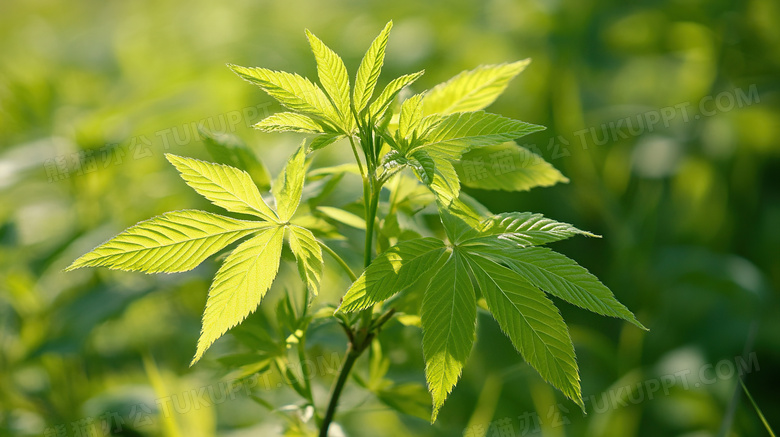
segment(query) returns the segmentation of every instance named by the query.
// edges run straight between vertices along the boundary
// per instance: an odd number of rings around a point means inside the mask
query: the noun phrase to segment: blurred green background
[[[736,379],[739,374],[774,428],[780,428],[780,307],[780,25],[780,3],[774,0],[644,1],[571,0],[383,2],[335,1],[93,1],[0,1],[0,435],[250,436],[275,434],[282,422],[246,396],[247,391],[279,406],[291,401],[290,390],[245,386],[217,405],[191,407],[184,396],[205,387],[220,389],[230,380],[216,360],[232,348],[230,336],[216,345],[204,361],[190,369],[208,284],[219,263],[212,259],[191,273],[172,275],[147,275],[91,269],[65,274],[61,270],[82,253],[134,223],[169,210],[210,206],[182,183],[162,153],[209,157],[193,129],[198,123],[241,136],[275,173],[300,140],[295,136],[260,134],[247,126],[280,109],[268,96],[229,72],[226,63],[294,71],[313,78],[317,73],[302,29],[308,28],[341,54],[352,73],[372,38],[390,18],[395,22],[380,83],[401,74],[427,69],[414,88],[418,92],[476,65],[533,58],[533,63],[489,110],[549,128],[520,142],[537,150],[572,180],[568,184],[521,193],[469,191],[494,211],[535,211],[604,236],[556,243],[556,249],[579,261],[605,282],[651,331],[647,332],[560,303],[578,354],[587,417],[524,364],[490,318],[480,316],[478,340],[461,380],[433,427],[423,419],[398,414],[350,382],[338,418],[346,436],[532,436],[767,435]],[[383,333],[392,380],[423,381],[419,330],[394,324]],[[345,348],[343,334],[332,326],[314,333],[310,341],[326,362]],[[335,302],[348,284],[335,270],[326,279],[325,301]],[[315,396],[323,405],[334,373],[315,379]],[[350,151],[333,147],[321,162],[348,162]],[[182,402],[177,412],[165,417],[160,398]],[[274,290],[295,282],[294,269],[285,269]]]

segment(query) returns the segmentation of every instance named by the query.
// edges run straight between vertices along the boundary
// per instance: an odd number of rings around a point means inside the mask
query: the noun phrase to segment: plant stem
[[[332,389],[328,406],[320,428],[320,437],[326,437],[331,423],[335,415],[341,393],[348,378],[354,364],[373,339],[372,326],[372,319],[373,307],[361,311],[361,320],[360,327],[354,332],[351,327],[347,334],[350,339],[347,349],[347,355],[341,369],[338,377]],[[366,211],[366,237],[364,263],[366,269],[370,264],[372,259],[374,226],[378,207],[379,193],[378,182],[373,171],[369,169],[369,175],[364,180],[364,191]]]
[[[327,437],[329,425],[333,420],[341,393],[353,366],[362,351],[354,349],[351,342],[348,344],[346,357],[336,381],[333,387],[330,399],[320,430],[320,437]]]
[[[346,262],[334,251],[323,242],[319,240],[317,241],[323,249],[326,252],[337,261],[337,262],[347,274],[354,283],[357,279],[357,277]]]

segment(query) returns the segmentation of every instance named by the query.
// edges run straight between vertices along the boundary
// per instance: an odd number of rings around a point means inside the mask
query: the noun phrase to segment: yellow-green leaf
[[[341,118],[341,126],[346,132],[350,132],[352,116],[350,109],[350,87],[349,80],[346,68],[341,58],[310,31],[306,30],[306,34],[317,63],[318,75],[320,82],[327,93],[330,97]]]
[[[196,353],[192,364],[198,361],[206,350],[229,329],[237,325],[255,310],[269,289],[275,278],[278,271],[283,241],[284,227],[273,227],[261,231],[254,237],[239,245],[227,259],[217,273],[210,288],[203,319],[203,324]]]
[[[272,115],[253,125],[254,128],[266,133],[275,132],[288,132],[311,133],[320,133],[325,132],[325,128],[320,124],[311,118],[301,114],[289,112],[280,112]]]
[[[288,232],[289,244],[292,251],[296,258],[299,273],[303,281],[311,293],[315,295],[319,294],[319,289],[323,268],[323,264],[322,249],[310,230],[297,226],[288,226]]]
[[[493,103],[496,99],[506,88],[509,82],[530,63],[530,58],[512,63],[480,66],[473,70],[462,72],[448,81],[438,85],[427,93],[423,103],[423,115],[435,114],[448,114],[460,112],[469,112],[483,109]]]
[[[469,187],[491,190],[524,191],[537,187],[547,187],[560,183],[565,183],[570,181],[549,163],[539,156],[530,151],[511,142],[501,144],[477,148],[464,153],[456,165],[456,169],[462,183]]]
[[[272,186],[272,192],[276,202],[276,207],[279,218],[281,222],[288,222],[297,209],[301,198],[304,183],[305,173],[305,159],[306,155],[303,143],[292,157],[290,157],[285,167]]]
[[[423,351],[426,363],[425,372],[429,390],[433,398],[432,424],[436,420],[439,410],[457,382],[473,345],[476,325],[476,299],[475,292],[464,261],[457,253],[453,253],[445,264],[438,271],[429,284],[422,301],[421,316],[423,335]]]
[[[267,93],[289,109],[336,123],[339,119],[335,110],[328,98],[319,87],[307,79],[299,75],[257,67],[253,68],[237,66],[229,64],[228,66],[238,75],[249,82],[259,86]]]
[[[230,166],[202,161],[166,153],[166,158],[176,167],[187,184],[214,204],[229,211],[254,215],[269,221],[277,221],[277,215],[265,203],[257,187],[250,176],[245,172]]]
[[[353,102],[356,113],[362,111],[369,101],[372,95],[378,79],[384,61],[385,51],[390,31],[393,24],[390,20],[372,43],[363,58],[357,72],[353,94]]]
[[[238,220],[198,210],[172,211],[134,225],[75,261],[65,270],[70,271],[78,268],[104,266],[113,269],[151,273],[162,272],[181,272],[193,269],[207,258],[231,243],[254,232],[273,225],[266,222],[257,222]]]

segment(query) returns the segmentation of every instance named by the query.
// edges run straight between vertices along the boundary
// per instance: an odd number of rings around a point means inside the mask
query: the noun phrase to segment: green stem
[[[338,405],[338,400],[351,371],[352,367],[362,351],[353,349],[352,343],[348,343],[346,358],[341,368],[337,379],[333,387],[329,404],[322,422],[320,430],[320,437],[327,437],[329,426],[333,419]]]
[[[340,396],[355,362],[371,342],[373,337],[372,328],[372,319],[373,307],[361,311],[361,323],[356,332],[350,330],[348,334],[350,340],[347,350],[347,356],[343,364],[338,377],[332,389],[329,403],[320,428],[320,437],[326,437],[337,408]],[[364,187],[366,210],[366,239],[364,263],[367,268],[370,264],[372,259],[374,226],[378,207],[379,189],[373,171],[370,171],[367,182]]]
[[[353,283],[357,280],[357,276],[355,274],[346,262],[334,251],[323,242],[317,239],[317,241],[320,245],[342,268],[347,274],[350,278]]]

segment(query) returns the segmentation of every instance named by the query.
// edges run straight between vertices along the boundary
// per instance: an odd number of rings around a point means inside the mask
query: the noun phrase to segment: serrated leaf
[[[287,108],[334,123],[338,123],[339,118],[329,99],[319,87],[307,79],[299,75],[257,67],[251,68],[228,64],[231,69],[240,77],[249,82],[259,86],[267,93]]]
[[[406,138],[415,128],[422,118],[422,100],[425,95],[421,93],[410,97],[402,103],[399,116],[398,131],[400,138]]]
[[[269,221],[275,222],[278,220],[277,216],[264,201],[257,187],[253,182],[251,177],[245,172],[230,166],[211,163],[166,153],[165,157],[177,168],[185,182],[197,192],[214,204],[232,212],[255,215]]]
[[[402,76],[395,79],[386,86],[377,99],[373,101],[369,107],[369,111],[372,120],[378,120],[382,118],[390,105],[401,90],[415,81],[424,74],[424,70],[415,73]]]
[[[505,264],[524,278],[529,283],[549,293],[570,303],[598,314],[619,318],[632,323],[642,329],[646,329],[625,306],[618,301],[610,290],[593,275],[574,261],[559,253],[543,247],[518,248],[507,250],[505,246],[500,246],[488,252],[491,257]]]
[[[133,226],[74,261],[65,271],[70,271],[78,268],[104,266],[113,269],[151,273],[164,272],[181,272],[193,269],[207,258],[231,243],[261,229],[271,226],[269,223],[238,220],[198,210],[171,211]]]
[[[483,109],[493,103],[496,99],[506,88],[509,82],[530,63],[530,58],[512,63],[480,66],[473,70],[462,72],[449,80],[436,86],[427,93],[423,103],[424,107],[423,111],[425,115],[437,113],[442,114],[448,114],[460,112],[469,112]]]
[[[482,225],[481,236],[465,242],[464,244],[476,246],[484,244],[493,245],[504,242],[509,249],[514,246],[526,247],[546,244],[579,235],[594,237],[598,236],[586,231],[579,230],[570,224],[556,221],[545,217],[541,214],[526,212],[515,212],[511,213],[504,213],[496,215],[483,221]]]
[[[275,199],[277,212],[280,222],[288,222],[297,209],[301,198],[305,176],[305,148],[302,144],[297,151],[289,159],[285,167],[272,186],[272,193]]]
[[[425,184],[429,184],[433,183],[436,172],[435,160],[424,150],[418,150],[412,154],[409,163],[412,167],[419,180]]]
[[[394,295],[414,285],[427,270],[432,269],[445,252],[444,244],[440,240],[433,238],[422,238],[400,242],[377,257],[351,286],[343,298],[338,310],[344,312],[350,312],[365,309]]]
[[[306,29],[306,34],[317,63],[318,75],[320,82],[327,93],[330,97],[341,118],[341,127],[347,132],[351,131],[351,126],[352,115],[350,109],[350,87],[349,80],[346,68],[341,58],[312,33]]]
[[[281,112],[270,116],[253,125],[254,128],[266,133],[277,132],[321,133],[325,132],[325,128],[317,122],[309,117],[301,114],[289,112]]]
[[[458,199],[453,199],[448,203],[438,202],[438,206],[440,218],[448,238],[452,243],[458,245],[462,242],[480,235],[481,223],[481,218],[477,213],[464,203]]]
[[[448,203],[458,198],[460,191],[460,183],[458,175],[449,157],[436,152],[428,153],[434,164],[434,176],[429,185],[431,189],[443,202]]]
[[[307,229],[297,226],[290,226],[288,229],[289,242],[290,248],[296,258],[299,273],[302,280],[313,295],[318,295],[323,268],[323,264],[322,249],[312,233]]]
[[[365,54],[361,62],[356,75],[353,97],[354,110],[358,113],[363,110],[371,98],[384,62],[385,51],[390,31],[393,25],[391,20],[374,40]]]
[[[465,152],[455,167],[462,183],[468,187],[490,190],[523,191],[538,187],[548,187],[560,182],[567,183],[568,179],[544,159],[530,151],[511,142],[483,147]]]
[[[501,328],[524,358],[543,378],[584,409],[579,380],[578,367],[572,343],[566,325],[557,309],[544,293],[527,282],[517,272],[476,255],[468,254],[466,259],[491,312]]]
[[[333,207],[323,206],[318,206],[317,210],[334,220],[351,227],[358,229],[365,230],[366,228],[366,223],[363,218],[342,209]]]
[[[423,148],[428,151],[434,151],[454,159],[459,159],[461,155],[472,148],[489,146],[504,143],[534,132],[545,130],[543,126],[536,125],[481,111],[467,113],[458,113],[444,116],[434,125],[428,129],[415,147]]]
[[[423,335],[423,351],[426,363],[425,370],[428,387],[433,399],[433,410],[430,423],[435,422],[439,410],[457,382],[473,345],[476,325],[476,296],[463,259],[454,252],[432,279],[422,301],[421,316]]]
[[[240,244],[226,260],[218,271],[210,288],[203,319],[203,325],[198,343],[197,351],[191,365],[197,362],[210,345],[219,338],[228,330],[242,321],[255,310],[269,289],[275,278],[278,271],[283,241],[284,227],[274,227],[261,231],[254,237]]]
[[[271,179],[267,169],[260,159],[258,159],[253,151],[236,135],[224,133],[212,132],[200,126],[199,131],[204,140],[205,147],[215,162],[231,166],[247,172],[250,176],[255,184],[262,190],[266,190],[270,188],[270,183]]]

